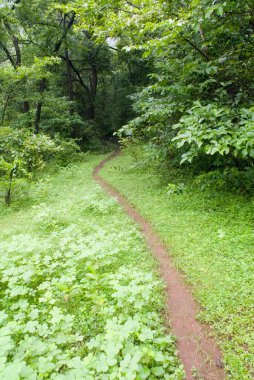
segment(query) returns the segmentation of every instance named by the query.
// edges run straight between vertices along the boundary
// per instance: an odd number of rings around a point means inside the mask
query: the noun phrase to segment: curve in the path
[[[138,211],[116,190],[98,174],[105,164],[114,158],[118,152],[112,154],[98,165],[95,169],[93,175],[95,180],[112,196],[119,202],[129,216],[139,225],[148,246],[159,262],[160,266],[160,274],[166,284],[167,306],[170,322],[173,332],[177,339],[177,346],[180,358],[183,363],[186,374],[186,380],[202,379],[209,380],[221,380],[225,379],[225,375],[222,363],[222,356],[220,351],[211,337],[209,327],[199,323],[196,318],[200,308],[192,296],[190,289],[185,284],[182,276],[173,265],[170,259],[169,253],[167,248],[160,238],[154,231],[152,225],[140,215]]]

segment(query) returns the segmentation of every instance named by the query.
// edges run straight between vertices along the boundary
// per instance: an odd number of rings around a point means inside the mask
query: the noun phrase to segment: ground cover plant
[[[203,307],[199,319],[210,324],[224,353],[225,367],[228,373],[228,379],[249,380],[253,378],[254,370],[253,294],[254,290],[253,272],[254,268],[253,245],[253,213],[254,203],[253,198],[248,198],[224,190],[220,191],[194,184],[192,177],[187,175],[185,170],[180,171],[173,168],[163,172],[163,178],[153,169],[142,161],[142,153],[136,150],[136,155],[124,154],[116,158],[103,169],[102,176],[129,199],[137,208],[154,226],[156,231],[168,245],[175,264],[179,268],[184,272],[187,282],[193,285],[194,294]]]
[[[15,211],[15,203],[8,208],[1,206],[0,235],[1,306],[0,319],[0,380],[70,379],[155,379],[159,378],[177,380],[183,379],[183,370],[176,356],[174,336],[164,330],[162,314],[163,304],[163,286],[156,273],[154,261],[147,250],[138,230],[113,199],[109,198],[91,178],[92,170],[101,157],[88,156],[85,163],[73,164],[59,170],[58,174],[50,174],[46,171],[40,181],[35,183],[30,204],[26,203],[25,211],[21,206]],[[44,181],[47,186],[37,185]]]

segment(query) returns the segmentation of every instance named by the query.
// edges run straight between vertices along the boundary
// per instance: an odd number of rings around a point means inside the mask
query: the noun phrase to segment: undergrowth
[[[254,336],[253,323],[254,309],[253,298],[254,290],[253,221],[254,202],[252,198],[208,187],[202,188],[190,178],[189,174],[182,171],[172,170],[164,174],[164,179],[157,171],[137,163],[129,154],[123,154],[105,167],[102,174],[108,181],[131,201],[137,208],[154,226],[156,230],[168,246],[176,266],[184,272],[187,282],[193,285],[194,294],[203,307],[199,319],[210,324],[224,353],[225,367],[228,374],[228,379],[239,380],[249,380],[254,378]]]
[[[86,162],[73,164],[60,170],[60,174],[46,175],[33,187],[31,205],[27,202],[24,211],[20,205],[15,210],[15,203],[5,212],[3,208],[0,223],[0,269],[1,273],[0,292],[0,380],[37,379],[71,380],[116,379],[162,379],[180,380],[184,377],[182,367],[177,360],[174,337],[163,328],[162,312],[163,304],[163,286],[156,273],[155,263],[148,252],[139,232],[114,200],[110,199],[91,179],[92,169],[101,157],[86,157]]]

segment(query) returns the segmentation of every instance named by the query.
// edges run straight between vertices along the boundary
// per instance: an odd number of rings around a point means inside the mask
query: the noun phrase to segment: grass
[[[254,378],[254,331],[253,327],[254,307],[254,256],[253,251],[254,219],[253,215],[254,205],[253,199],[247,199],[239,195],[208,190],[202,191],[181,173],[168,173],[168,182],[173,184],[166,186],[159,175],[153,170],[137,170],[133,158],[127,154],[123,154],[107,165],[103,170],[103,177],[128,198],[133,205],[152,223],[155,229],[168,246],[176,266],[182,270],[188,283],[193,284],[193,293],[203,307],[199,319],[211,325],[224,354],[225,366],[228,373],[228,379],[239,380],[249,380]],[[179,188],[176,184],[184,182],[184,186],[180,186],[180,191],[174,191]]]
[[[156,264],[147,250],[139,231],[113,199],[109,198],[92,179],[92,169],[101,160],[103,156],[88,156],[83,163],[76,163],[61,169],[58,174],[46,172],[37,183],[31,186],[25,202],[16,202],[7,210],[2,204],[0,224],[0,273],[0,376],[1,380],[36,379],[72,380],[115,379],[162,379],[183,380],[183,370],[176,356],[174,337],[163,326],[162,314],[163,302],[163,286],[157,274]]]

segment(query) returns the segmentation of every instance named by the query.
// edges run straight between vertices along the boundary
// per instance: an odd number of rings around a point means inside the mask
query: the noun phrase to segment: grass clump
[[[143,239],[137,229],[113,199],[109,198],[92,180],[92,170],[102,157],[89,156],[84,163],[76,163],[61,170],[59,174],[50,175],[34,189],[32,202],[23,209],[20,205],[15,210],[15,204],[2,214],[0,222],[0,269],[1,273],[0,290],[0,376],[1,380],[36,379],[72,380],[115,379],[162,379],[180,380],[184,378],[183,370],[176,356],[174,336],[165,332],[160,312],[163,305],[163,286],[155,272],[155,263],[146,249]]]
[[[226,368],[229,379],[251,380],[254,376],[254,342],[253,319],[254,311],[253,296],[254,292],[253,219],[254,204],[253,199],[227,192],[206,188],[202,190],[185,173],[174,170],[167,172],[167,181],[163,180],[152,168],[138,167],[133,158],[127,154],[123,154],[105,167],[102,174],[108,181],[131,201],[137,208],[151,223],[170,249],[175,265],[184,272],[187,282],[193,285],[194,294],[202,306],[200,320],[210,324],[215,332],[219,343],[223,350]]]

